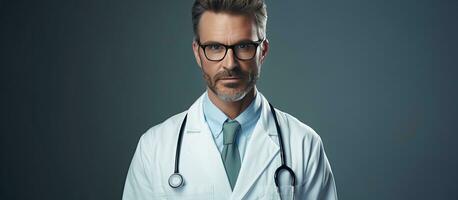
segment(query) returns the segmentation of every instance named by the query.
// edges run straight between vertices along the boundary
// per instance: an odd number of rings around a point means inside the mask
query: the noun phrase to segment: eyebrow
[[[244,39],[240,40],[232,44],[233,45],[236,45],[246,43],[250,43],[255,42],[255,41],[248,39]],[[227,44],[225,44],[221,43],[216,41],[207,41],[200,44],[203,45],[217,44],[221,44],[225,45]],[[231,46],[231,45],[226,45],[229,46]]]

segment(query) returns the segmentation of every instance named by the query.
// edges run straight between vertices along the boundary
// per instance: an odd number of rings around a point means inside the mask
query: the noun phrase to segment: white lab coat
[[[237,181],[233,192],[228,181],[220,153],[215,144],[210,131],[204,119],[202,108],[202,96],[186,111],[171,117],[162,123],[151,128],[141,137],[129,169],[124,189],[123,200],[180,199],[214,199],[218,200],[265,199],[280,199],[274,180],[274,172],[281,165],[281,161],[276,128],[267,100],[259,93],[262,98],[262,109],[260,118],[248,143]],[[337,199],[337,195],[333,175],[320,138],[315,131],[292,116],[276,109],[278,121],[282,132],[288,164],[296,174],[295,199],[326,200],[332,200]],[[169,186],[168,179],[174,170],[175,154],[178,134],[183,118],[188,113],[187,122],[183,136],[179,169],[184,179],[184,186],[175,190]]]

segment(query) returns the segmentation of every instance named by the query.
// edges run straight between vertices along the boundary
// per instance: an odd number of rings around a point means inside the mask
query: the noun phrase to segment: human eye
[[[210,44],[205,47],[209,50],[214,50],[212,51],[220,50],[224,48],[222,45],[218,44]]]
[[[238,44],[236,47],[236,48],[241,49],[249,49],[253,47],[254,45],[250,43],[241,43],[243,44]]]

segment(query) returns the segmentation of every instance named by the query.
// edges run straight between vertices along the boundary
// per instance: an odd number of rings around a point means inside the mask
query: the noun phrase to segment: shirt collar
[[[214,137],[218,137],[222,131],[223,123],[229,118],[215,105],[211,101],[208,96],[208,89],[204,96],[203,101],[203,109],[204,117]],[[253,123],[256,123],[259,118],[261,111],[261,98],[258,92],[255,87],[256,95],[254,99],[246,109],[242,113],[238,115],[235,119],[237,121],[241,124],[241,128],[243,131],[247,127],[253,125]]]
[[[223,124],[227,118],[227,116],[217,107],[212,103],[208,96],[208,92],[207,90],[203,99],[203,109],[204,117],[212,133],[215,137],[218,137],[222,129]]]

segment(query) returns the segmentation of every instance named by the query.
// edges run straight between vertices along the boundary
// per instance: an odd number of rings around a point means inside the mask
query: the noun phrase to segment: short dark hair
[[[257,28],[257,34],[260,39],[264,39],[266,35],[267,13],[266,5],[264,0],[195,0],[192,9],[192,18],[193,28],[195,39],[199,39],[198,28],[199,22],[202,14],[206,11],[221,12],[227,12],[245,14],[251,15],[254,17]]]

